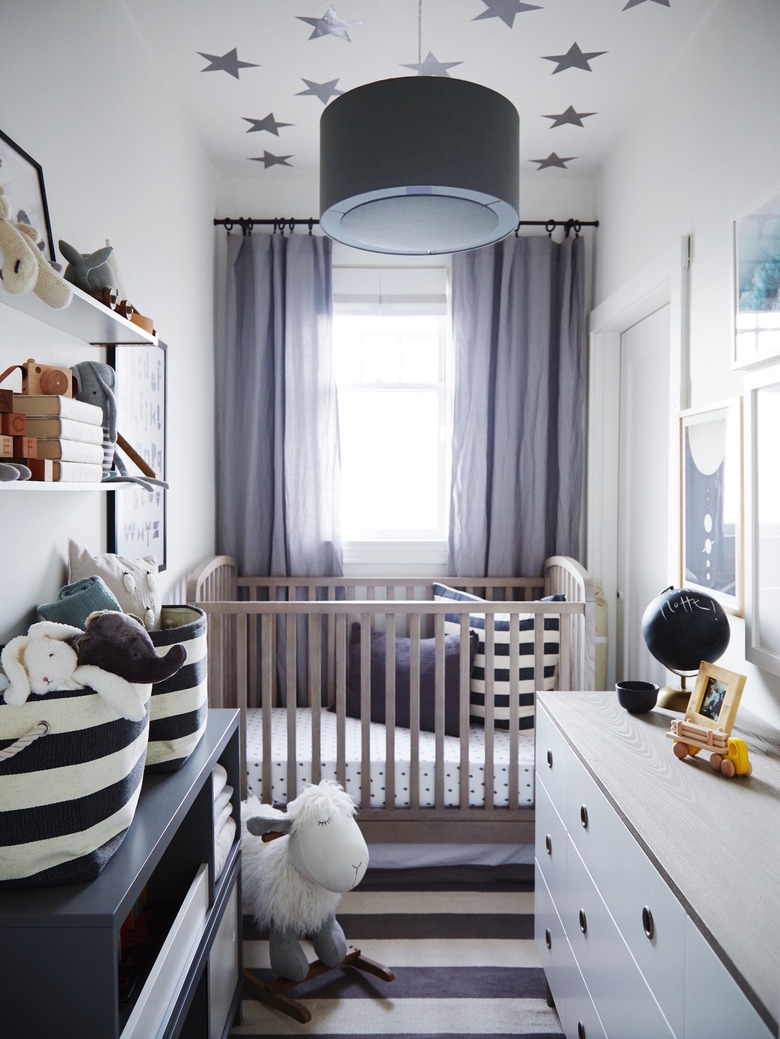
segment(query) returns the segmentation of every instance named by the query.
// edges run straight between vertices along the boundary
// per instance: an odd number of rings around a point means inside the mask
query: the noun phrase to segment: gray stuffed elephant
[[[166,680],[178,672],[186,660],[186,648],[179,644],[173,644],[164,656],[159,655],[148,633],[139,619],[129,614],[109,610],[92,614],[87,619],[85,632],[69,640],[77,655],[79,666],[92,665],[113,673],[134,684],[158,683]]]
[[[103,482],[135,482],[151,491],[156,486],[168,487],[167,482],[150,475],[136,476],[130,475],[123,460],[117,451],[118,431],[117,427],[116,372],[110,365],[101,362],[85,361],[74,366],[72,370],[77,389],[75,394],[78,399],[101,407],[103,414]]]

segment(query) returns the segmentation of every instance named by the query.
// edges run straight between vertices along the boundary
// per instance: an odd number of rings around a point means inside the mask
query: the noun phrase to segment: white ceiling
[[[219,177],[269,179],[318,176],[319,118],[332,88],[343,93],[372,80],[417,74],[418,52],[423,58],[423,73],[434,72],[485,84],[512,99],[520,115],[520,178],[590,178],[597,172],[620,132],[652,98],[653,91],[678,60],[718,0],[539,0],[534,4],[511,0],[422,0],[418,34],[419,0],[127,0],[121,0],[153,59],[203,143]]]

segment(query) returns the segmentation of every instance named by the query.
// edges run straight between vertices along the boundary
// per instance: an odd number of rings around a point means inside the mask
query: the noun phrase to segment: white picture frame
[[[745,368],[764,363],[780,356],[780,186],[734,221],[733,310],[733,341],[732,368]]]
[[[744,613],[742,435],[742,403],[740,397],[703,407],[682,411],[680,420],[681,473],[681,585],[706,592],[719,601],[728,612],[740,616]]]
[[[780,675],[780,482],[777,477],[777,459],[780,440],[780,364],[744,373],[744,397],[745,553],[745,655],[747,660],[772,673]]]

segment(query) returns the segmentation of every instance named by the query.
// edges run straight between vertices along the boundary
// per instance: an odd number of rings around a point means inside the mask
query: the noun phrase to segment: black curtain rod
[[[229,218],[214,218],[213,222],[214,226],[224,226],[229,233],[236,226],[240,227],[243,235],[251,234],[254,226],[273,226],[275,234],[278,230],[283,233],[287,230],[293,232],[297,226],[306,226],[310,235],[314,226],[319,224],[319,220],[315,218],[297,218],[293,217],[259,218],[227,217]],[[583,227],[599,227],[599,221],[583,221],[572,218],[563,219],[536,220],[520,220],[517,225],[515,231],[516,236],[521,226],[537,226],[544,227],[550,235],[557,227],[563,227],[567,238],[573,229],[577,237]]]

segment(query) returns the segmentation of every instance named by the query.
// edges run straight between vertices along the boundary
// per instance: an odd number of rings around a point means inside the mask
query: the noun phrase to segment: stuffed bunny
[[[0,185],[0,250],[3,259],[0,277],[3,287],[9,292],[17,294],[32,290],[45,303],[55,309],[65,308],[71,301],[73,292],[56,270],[50,265],[39,245],[39,235],[36,229],[24,222],[12,222],[9,218],[9,206],[2,187]]]
[[[79,665],[77,652],[68,640],[82,637],[85,633],[80,629],[53,622],[44,621],[33,624],[26,635],[11,639],[3,649],[0,660],[8,682],[4,695],[6,704],[17,706],[25,703],[30,695],[44,696],[49,692],[87,687],[94,689],[120,716],[132,721],[139,721],[143,719],[151,692],[151,685],[134,684],[115,674],[93,665]]]
[[[98,292],[105,288],[116,288],[116,279],[112,268],[108,261],[113,250],[113,246],[105,246],[91,253],[81,253],[64,240],[59,240],[59,247],[63,255],[69,261],[64,276],[66,281],[70,282],[88,293]]]

